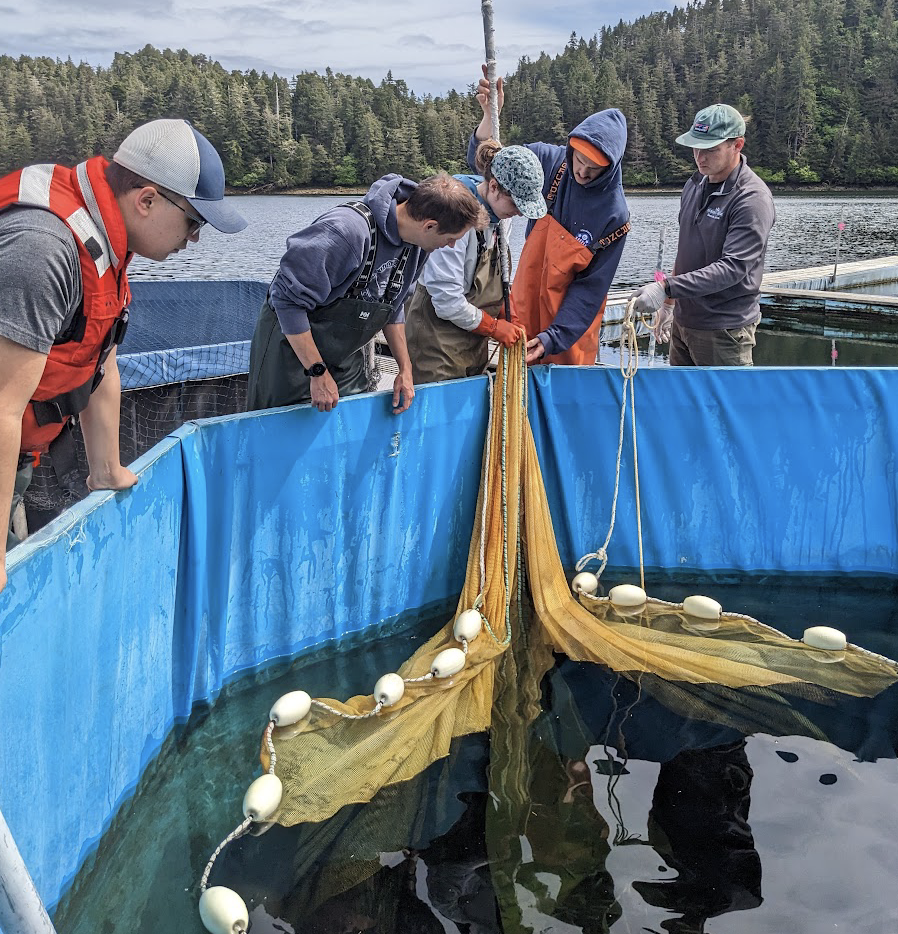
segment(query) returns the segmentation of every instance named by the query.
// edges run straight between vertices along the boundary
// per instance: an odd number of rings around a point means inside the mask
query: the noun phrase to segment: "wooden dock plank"
[[[833,263],[828,265],[795,269],[791,269],[765,273],[762,281],[765,286],[772,286],[779,283],[829,277],[833,272]],[[898,265],[898,256],[888,256],[856,261],[839,263],[837,271],[838,276],[869,272],[873,272],[885,268]]]
[[[761,293],[778,297],[800,299],[808,299],[837,302],[892,307],[898,307],[898,296],[893,296],[878,294],[866,294],[855,292],[846,292],[823,290],[800,289],[762,285]]]

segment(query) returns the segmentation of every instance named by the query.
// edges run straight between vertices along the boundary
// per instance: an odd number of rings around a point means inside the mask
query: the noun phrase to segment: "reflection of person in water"
[[[614,883],[604,864],[610,851],[608,824],[594,806],[591,783],[582,781],[567,761],[561,759],[551,743],[545,743],[539,729],[531,745],[530,770],[531,809],[523,832],[532,853],[516,869],[515,882],[520,891],[525,890],[533,900],[529,910],[533,919],[554,919],[582,930],[583,934],[605,934],[621,916],[621,908],[615,898]],[[530,922],[525,910],[524,922]]]
[[[661,765],[649,817],[649,842],[678,876],[670,881],[634,881],[633,886],[648,904],[679,913],[680,917],[668,919],[660,925],[672,934],[703,934],[705,921],[728,912],[755,908],[761,904],[761,866],[748,821],[752,773],[743,741],[702,750],[685,750]]]
[[[449,832],[436,839],[420,856],[427,866],[427,892],[431,904],[441,917],[453,922],[469,934],[501,934],[495,895],[493,889],[484,832],[485,814],[489,796],[485,791],[462,795],[468,804],[465,813]],[[408,926],[408,932],[419,930]]]
[[[627,679],[608,678],[604,683],[597,666],[565,661],[546,679],[544,695],[551,712],[552,735],[566,764],[572,790],[582,783],[588,748],[598,744],[617,748],[622,756],[661,763],[648,822],[649,842],[678,877],[669,881],[633,881],[633,887],[648,904],[679,913],[660,925],[672,934],[704,934],[705,920],[727,912],[754,908],[761,904],[761,866],[748,821],[752,772],[745,751],[745,739],[733,729],[713,723],[677,717]]]

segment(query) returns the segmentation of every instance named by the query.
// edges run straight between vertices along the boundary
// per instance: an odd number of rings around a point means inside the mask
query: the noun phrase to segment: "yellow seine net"
[[[789,695],[832,704],[838,694],[870,698],[898,680],[896,663],[849,645],[838,657],[787,637],[747,617],[723,613],[717,628],[707,629],[680,606],[650,599],[636,611],[617,610],[608,599],[573,595],[559,557],[537,457],[526,414],[526,371],[520,342],[502,356],[494,388],[476,520],[458,612],[478,608],[483,618],[483,632],[467,645],[464,668],[447,678],[431,674],[435,657],[446,648],[459,648],[451,620],[397,671],[405,681],[405,694],[392,707],[379,706],[372,695],[314,702],[308,716],[298,724],[271,730],[272,747],[263,742],[262,761],[270,769],[270,748],[276,749],[275,774],[283,781],[283,799],[274,819],[284,825],[324,821],[347,804],[368,802],[380,789],[412,778],[449,753],[452,739],[490,728],[496,717],[503,722],[503,733],[491,732],[493,775],[523,775],[527,742],[515,738],[539,712],[539,682],[552,663],[552,650],[573,660],[597,663],[629,678],[679,715],[708,720],[748,732],[820,734],[817,728],[789,705]]]

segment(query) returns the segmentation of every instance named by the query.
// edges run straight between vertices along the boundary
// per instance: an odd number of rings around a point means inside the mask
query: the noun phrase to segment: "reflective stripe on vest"
[[[130,298],[125,269],[128,260],[126,231],[115,197],[105,178],[106,159],[95,157],[73,169],[52,165],[30,166],[0,179],[0,211],[15,205],[47,210],[63,221],[71,232],[77,249],[83,289],[83,327],[70,329],[50,350],[41,379],[23,416],[21,451],[44,451],[59,433],[66,419],[84,408],[89,398],[89,391],[100,383],[102,359],[110,352],[113,340],[122,338],[123,311]]]

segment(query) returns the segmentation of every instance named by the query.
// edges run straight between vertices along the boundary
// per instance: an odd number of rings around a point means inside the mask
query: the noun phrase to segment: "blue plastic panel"
[[[461,590],[478,489],[488,407],[486,381],[480,379],[421,389],[410,412],[393,417],[388,394],[344,399],[329,416],[305,407],[214,419],[185,426],[134,465],[141,482],[122,494],[93,494],[8,555],[9,585],[0,596],[0,709],[5,727],[0,743],[0,806],[45,902],[53,905],[172,727],[197,700],[213,698],[235,673],[452,596]]]
[[[749,571],[898,573],[898,462],[898,369],[642,368],[636,378],[637,447],[645,565],[656,568]],[[603,543],[610,523],[623,384],[621,373],[613,368],[535,368],[531,413],[561,556],[567,568]],[[608,550],[611,565],[637,567],[639,559],[632,451],[632,423],[628,415],[625,427],[620,490],[615,529]]]
[[[123,494],[94,494],[9,555],[10,584],[0,598],[0,805],[44,899],[52,906],[178,718],[186,716],[195,700],[212,698],[234,674],[318,642],[368,627],[457,593],[462,584],[477,495],[488,406],[487,381],[480,378],[421,388],[409,413],[393,417],[388,394],[347,398],[329,416],[304,407],[210,420],[185,426],[138,462],[139,486]],[[671,370],[640,370],[636,386],[641,497],[646,564],[664,568],[895,573],[898,563],[896,458],[898,370]],[[568,566],[603,542],[610,518],[623,379],[615,369],[537,368],[531,378],[531,413],[562,557]],[[612,565],[633,566],[638,560],[629,420],[616,525],[609,549]]]

